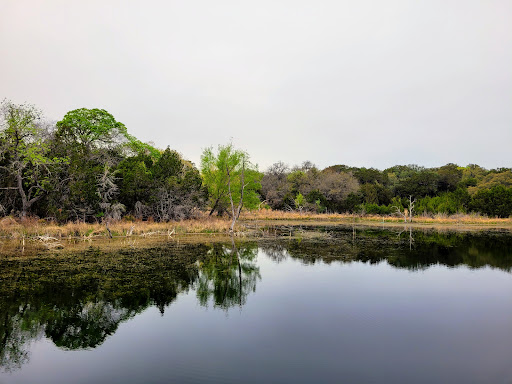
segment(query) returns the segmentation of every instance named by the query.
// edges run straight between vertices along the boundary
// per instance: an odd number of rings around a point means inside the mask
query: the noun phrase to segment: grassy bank
[[[101,237],[110,237],[108,229],[113,237],[130,237],[134,236],[147,237],[159,235],[168,235],[194,233],[223,233],[228,231],[229,225],[228,220],[214,217],[210,218],[201,218],[176,222],[172,222],[161,223],[150,221],[119,221],[110,223],[107,228],[106,224],[95,223],[71,222],[64,224],[60,224],[43,220],[31,219],[20,220],[10,217],[6,217],[0,220],[0,237],[5,238],[38,237],[53,237],[59,239],[69,238],[74,239],[91,239]]]
[[[88,240],[113,237],[141,237],[168,236],[192,234],[227,234],[231,220],[227,218],[209,217],[206,213],[196,219],[173,222],[159,223],[151,221],[121,221],[110,223],[108,228],[103,224],[98,223],[94,224],[78,222],[59,224],[33,218],[23,220],[7,217],[0,219],[0,238],[7,239],[35,239],[43,242],[52,240],[75,239]],[[235,229],[237,233],[249,235],[261,228],[280,225],[293,226],[306,224],[311,225],[340,225],[399,226],[405,224],[400,217],[345,214],[324,214],[272,211],[267,210],[243,212]],[[481,229],[486,228],[498,228],[512,230],[512,219],[489,218],[475,215],[439,215],[435,216],[415,216],[412,223],[406,224],[419,227],[437,227],[450,229],[469,228]]]
[[[404,219],[397,216],[365,215],[351,214],[320,214],[308,212],[287,212],[281,211],[261,210],[242,213],[241,218],[244,221],[293,221],[334,222],[351,224],[355,223],[362,224],[370,224],[374,223],[383,224],[404,224]],[[486,226],[500,228],[512,228],[512,218],[491,218],[475,214],[458,214],[452,215],[438,214],[436,215],[426,215],[414,216],[412,224],[443,225],[449,226],[460,225]]]
[[[8,217],[0,218],[0,255],[19,254],[27,255],[50,249],[87,249],[93,241],[95,246],[112,250],[130,247],[145,248],[161,242],[172,242],[185,243],[192,242],[229,241],[228,232],[231,221],[227,218],[210,217],[206,214],[196,219],[177,222],[158,223],[150,221],[122,221],[110,223],[109,227],[112,238],[104,224],[73,223],[59,224],[36,219],[21,220]],[[415,217],[413,223],[405,223],[400,218],[376,216],[368,216],[333,214],[320,214],[284,212],[260,211],[243,213],[235,229],[235,236],[246,239],[287,237],[314,238],[318,240],[328,235],[328,231],[316,231],[314,227],[347,226],[359,229],[366,227],[377,227],[402,232],[411,229],[442,232],[447,231],[476,231],[489,230],[512,231],[512,219],[496,219],[477,216],[423,217]]]

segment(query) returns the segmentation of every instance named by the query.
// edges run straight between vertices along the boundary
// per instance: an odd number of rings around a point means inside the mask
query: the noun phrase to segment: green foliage
[[[459,186],[463,188],[474,187],[476,186],[478,182],[476,178],[466,178],[468,179],[463,179],[459,184]]]
[[[183,162],[178,152],[170,150],[168,146],[167,149],[162,153],[160,157],[156,162],[153,167],[153,177],[159,181],[163,181],[173,177],[175,178],[179,176],[182,172],[184,168]]]
[[[342,209],[343,210],[349,212],[355,212],[359,210],[359,206],[362,202],[362,195],[359,193],[357,193],[351,192],[343,202]]]
[[[103,109],[92,109],[80,108],[67,113],[61,121],[57,122],[57,137],[61,140],[72,145],[78,145],[90,151],[94,147],[105,147],[119,144],[123,141],[128,142],[128,135],[126,127],[121,123],[116,121],[112,115]]]
[[[4,102],[1,109],[0,152],[0,174],[2,181],[0,188],[0,209],[2,213],[18,210],[23,217],[29,212],[51,217],[61,221],[69,220],[94,221],[101,219],[118,219],[128,207],[128,213],[140,217],[154,216],[158,220],[178,219],[190,217],[196,208],[201,207],[205,194],[199,172],[190,162],[184,161],[178,153],[168,148],[161,153],[149,145],[142,143],[127,133],[126,127],[105,110],[83,108],[68,112],[54,130],[52,126],[41,122],[40,113],[35,107],[27,105],[17,106],[9,102]]]
[[[132,211],[138,201],[143,202],[149,202],[152,190],[148,188],[153,182],[153,176],[151,171],[153,164],[153,159],[149,156],[141,154],[139,155],[123,159],[118,166],[116,172],[120,193],[119,198],[126,206],[129,211]]]
[[[424,169],[420,169],[417,171],[411,168],[411,172],[407,174],[404,178],[400,180],[395,190],[397,195],[403,197],[412,196],[416,197],[433,196],[437,193],[438,187],[439,176],[436,172]]]
[[[372,203],[364,203],[366,204],[362,204],[362,207],[367,214],[386,215],[392,213],[392,209],[388,206],[384,205],[380,205]]]
[[[0,135],[0,160],[3,164],[2,168],[15,184],[19,198],[21,202],[21,216],[25,217],[30,207],[53,189],[57,182],[53,177],[58,168],[69,161],[68,157],[63,157],[52,154],[46,136],[51,135],[41,123],[42,113],[32,105],[16,105],[9,101],[4,101],[1,106]]]
[[[302,211],[304,207],[304,205],[306,201],[303,195],[299,192],[294,200],[295,207],[300,211]]]
[[[486,169],[475,164],[470,164],[467,166],[462,168],[462,178],[461,182],[465,183],[464,182],[469,179],[475,179],[477,182],[481,180],[489,173]]]
[[[476,186],[467,188],[469,192],[472,196],[479,191],[486,189],[490,189],[496,186],[503,186],[507,188],[512,188],[512,171],[505,169],[506,170],[490,172],[486,175],[480,180],[478,182]]]
[[[364,202],[367,204],[373,204],[378,205],[379,200],[378,198],[377,189],[375,185],[373,184],[365,184],[361,185],[360,190],[363,196]]]
[[[407,208],[409,195],[417,202],[413,212],[434,214],[478,211],[489,215],[505,217],[509,215],[508,190],[512,188],[512,170],[508,168],[486,169],[474,164],[463,167],[451,163],[437,168],[426,168],[415,165],[398,165],[382,171],[372,168],[335,165],[319,171],[309,160],[291,169],[282,162],[274,164],[263,176],[250,161],[247,153],[236,149],[230,144],[218,147],[216,154],[211,147],[205,150],[201,158],[201,173],[177,152],[168,148],[162,152],[128,134],[126,127],[105,110],[80,108],[69,112],[54,127],[42,120],[40,111],[31,105],[17,105],[5,100],[1,106],[0,133],[0,214],[18,214],[22,217],[29,213],[61,220],[80,220],[91,221],[112,216],[114,207],[119,214],[126,208],[127,214],[141,218],[152,217],[157,220],[179,219],[189,217],[209,199],[211,213],[228,213],[233,216],[235,206],[254,208],[260,206],[260,195],[265,204],[274,209],[288,209],[296,207],[309,211],[324,212],[365,211],[369,213],[387,214],[391,206]]]
[[[195,209],[202,207],[205,197],[205,191],[202,186],[202,181],[198,170],[189,162],[183,160],[179,153],[167,148],[157,160],[146,154],[141,154],[127,158],[120,163],[117,169],[118,181],[120,188],[120,201],[126,204],[128,211],[134,212],[136,216],[141,218],[152,216],[156,219],[162,221],[173,219],[183,219],[192,217]]]
[[[407,208],[407,202],[405,198],[401,198],[401,197],[396,196],[394,197],[393,197],[389,206],[391,207],[395,207],[399,208],[400,211],[403,211],[406,206]]]
[[[262,192],[264,199],[270,202],[273,208],[287,209],[296,207],[294,200],[299,193],[305,197],[306,201],[302,208],[307,210],[321,212],[341,212],[346,210],[346,200],[351,193],[356,193],[359,186],[357,179],[353,177],[350,172],[337,172],[335,167],[331,167],[320,171],[310,163],[306,162],[300,168],[296,167],[290,172],[283,171],[278,175],[274,173],[267,172],[262,182]]]
[[[315,211],[319,213],[325,212],[327,208],[325,207],[328,205],[328,201],[324,195],[317,189],[315,189],[308,193],[306,197],[306,200]]]
[[[293,194],[297,194],[301,190],[304,185],[308,183],[307,176],[307,174],[303,171],[299,169],[293,171],[287,176],[287,180],[290,185],[290,189],[292,193]]]
[[[217,154],[211,147],[204,150],[201,159],[201,174],[204,184],[208,190],[210,200],[211,214],[216,211],[220,214],[227,211],[230,206],[230,199],[231,197],[235,206],[239,205],[242,195],[242,184],[244,187],[242,205],[250,209],[256,208],[260,202],[259,196],[257,192],[261,187],[260,181],[263,175],[257,170],[257,166],[250,163],[249,156],[246,152],[235,149],[231,143],[227,145],[219,145]]]
[[[439,176],[439,188],[438,188],[440,192],[448,191],[452,192],[455,191],[458,185],[461,180],[463,175],[463,171],[455,164],[451,163],[441,167],[436,171]]]
[[[467,212],[469,204],[471,199],[469,194],[466,189],[459,187],[455,192],[446,192],[438,196],[430,197],[428,196],[422,199],[419,199],[415,208],[416,212],[423,213],[437,214],[438,213],[444,213],[448,214],[463,213]]]
[[[491,189],[483,189],[478,191],[473,197],[471,203],[471,209],[491,216],[504,217],[508,217],[512,215],[512,188],[507,188],[501,185],[492,187]]]
[[[126,133],[125,136],[128,141],[127,147],[131,150],[136,154],[143,154],[151,157],[157,159],[161,156],[161,152],[149,144],[140,141],[130,134]]]
[[[352,173],[358,180],[360,184],[365,184],[369,183],[374,184],[376,183],[381,184],[385,184],[388,180],[387,174],[378,170],[374,168],[367,168],[361,167],[363,168],[352,168]]]

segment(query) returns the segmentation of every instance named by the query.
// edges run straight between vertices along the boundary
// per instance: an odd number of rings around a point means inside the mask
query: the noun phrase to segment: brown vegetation
[[[350,223],[356,222],[363,225],[365,222],[394,223],[403,223],[403,218],[399,216],[365,215],[355,214],[320,214],[312,212],[291,212],[268,210],[261,210],[257,211],[246,211],[241,215],[241,219],[246,221],[255,220],[297,220],[328,221]],[[512,218],[491,218],[477,214],[457,214],[453,215],[441,214],[425,215],[414,216],[414,222],[421,224],[445,224],[452,225],[456,224],[473,225],[486,225],[500,227],[508,227],[512,226]]]
[[[0,222],[0,238],[18,240],[24,245],[26,241],[33,241],[43,245],[48,248],[59,248],[63,240],[84,240],[105,239],[109,237],[109,232],[104,224],[91,224],[80,222],[72,222],[62,225],[49,221],[30,218],[21,220],[10,217],[4,217]],[[250,235],[255,232],[255,227],[262,228],[269,224],[290,226],[307,224],[312,225],[375,225],[395,226],[403,224],[403,218],[396,216],[363,215],[351,214],[320,214],[309,212],[291,212],[265,210],[243,212],[240,216],[240,221],[234,231],[239,235]],[[109,228],[113,237],[124,238],[172,237],[176,235],[197,234],[229,234],[230,218],[209,217],[206,213],[197,219],[165,222],[142,221],[138,220],[132,221],[123,220],[110,223]],[[512,229],[512,218],[505,219],[484,217],[479,215],[454,215],[439,214],[432,216],[415,216],[413,226],[434,226],[439,228],[462,229],[501,228]]]
[[[90,239],[108,236],[108,231],[105,225],[97,223],[93,224],[78,222],[71,222],[66,224],[60,225],[52,221],[33,219],[17,220],[11,217],[6,217],[0,220],[0,237],[9,238],[28,238],[51,237],[59,239],[70,238]],[[200,233],[227,233],[229,226],[229,221],[221,218],[203,216],[201,218],[190,220],[162,222],[144,221],[139,220],[133,221],[129,221],[123,220],[110,223],[109,228],[114,237],[130,237],[135,236],[148,237],[158,235],[171,236],[175,234]]]

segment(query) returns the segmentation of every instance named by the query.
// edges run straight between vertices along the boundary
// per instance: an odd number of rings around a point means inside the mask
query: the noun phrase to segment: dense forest
[[[77,109],[69,112],[58,122],[52,123],[45,119],[41,111],[29,104],[19,105],[4,100],[0,113],[0,214],[21,217],[33,216],[60,222],[73,221],[95,222],[106,219],[117,220],[122,218],[164,221],[192,218],[200,214],[238,216],[242,208],[317,212],[321,213],[396,214],[435,214],[478,213],[489,216],[508,217],[512,214],[512,172],[511,168],[486,169],[474,164],[463,166],[448,164],[435,168],[427,168],[416,165],[398,165],[384,170],[335,165],[320,170],[310,161],[291,167],[279,161],[262,173],[251,163],[249,155],[229,144],[204,150],[199,168],[171,148],[163,150],[142,142],[128,133],[127,128],[103,109]]]

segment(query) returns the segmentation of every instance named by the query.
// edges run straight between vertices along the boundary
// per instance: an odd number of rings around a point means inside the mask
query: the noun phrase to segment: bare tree
[[[290,171],[288,166],[282,162],[277,162],[268,168],[261,181],[261,192],[268,205],[273,209],[286,209],[286,196],[290,195],[290,183],[288,183],[287,177]]]
[[[118,193],[119,189],[115,182],[114,174],[108,165],[104,165],[104,171],[98,178],[98,182],[97,186],[99,195],[101,199],[100,207],[104,210],[104,223],[111,239],[113,237],[109,226],[110,220],[120,220],[122,214],[126,209],[124,205],[120,203],[112,203],[112,201]]]
[[[274,175],[275,176],[282,177],[286,178],[286,176],[289,171],[289,166],[283,162],[279,161],[270,166],[267,171],[266,174]]]
[[[403,217],[404,218],[404,222],[407,222],[407,209],[404,208],[403,212],[398,206],[393,206],[390,208],[394,208],[395,209],[395,213]]]
[[[403,212],[402,209],[397,205],[392,205],[394,206],[390,207],[395,209],[395,213],[399,215],[404,218],[404,222],[407,222],[407,218],[409,217],[409,221],[412,222],[414,207],[416,200],[412,198],[411,194],[409,197],[409,207],[407,208],[403,208]]]
[[[413,218],[413,213],[414,207],[416,200],[412,198],[411,194],[409,197],[409,214],[410,222],[412,222]]]
[[[339,173],[326,171],[328,172],[321,172],[312,183],[312,189],[317,189],[325,196],[326,200],[333,203],[337,201],[342,201],[346,199],[350,193],[355,193],[359,188],[359,183],[355,177],[348,173]]]

